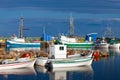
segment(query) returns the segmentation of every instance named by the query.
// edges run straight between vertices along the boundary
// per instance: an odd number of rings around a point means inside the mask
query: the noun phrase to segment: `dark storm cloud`
[[[120,0],[0,0],[0,8],[9,8],[24,7],[34,7],[40,9],[50,10],[61,11],[73,12],[84,13],[120,13]]]
[[[18,34],[19,23],[19,19],[21,16],[24,17],[24,27],[30,29],[29,31],[25,31],[24,34],[26,36],[36,36],[42,34],[43,27],[46,27],[46,32],[49,34],[55,35],[59,33],[67,33],[68,31],[69,22],[68,17],[71,12],[73,14],[75,30],[76,34],[87,34],[91,32],[96,32],[101,33],[104,28],[109,24],[112,27],[114,27],[113,30],[114,31],[119,33],[120,19],[120,0],[0,0],[0,26],[1,30],[0,31],[0,35],[3,35],[10,36],[10,34],[14,34],[12,33]],[[53,34],[53,32],[54,28],[55,30]]]

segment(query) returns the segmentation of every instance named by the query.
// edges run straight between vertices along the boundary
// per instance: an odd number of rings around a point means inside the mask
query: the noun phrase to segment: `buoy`
[[[98,57],[99,53],[98,55],[98,51],[94,51],[96,52],[93,52],[93,57]]]
[[[94,61],[98,61],[99,54],[98,51],[94,51],[96,52],[93,52]]]

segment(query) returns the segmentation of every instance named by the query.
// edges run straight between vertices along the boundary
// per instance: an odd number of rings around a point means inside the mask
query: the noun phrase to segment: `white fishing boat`
[[[99,48],[108,49],[109,47],[109,43],[107,43],[107,40],[106,42],[104,36],[101,41],[95,44],[96,47]]]
[[[36,61],[36,64],[42,66],[51,67],[55,68],[56,67],[71,67],[80,66],[87,65],[91,65],[91,62],[92,64],[93,58],[91,57],[74,57],[68,58],[67,55],[66,49],[66,45],[62,45],[58,44],[60,45],[50,45],[50,51],[49,58],[45,57],[38,57]]]
[[[67,48],[85,48],[83,47],[87,48],[91,48],[93,46],[93,42],[77,42],[77,39],[75,38],[70,38],[66,36],[62,35],[60,35],[60,42],[63,44],[67,45]]]
[[[59,40],[58,41],[63,44],[67,45],[67,48],[73,48],[71,49],[76,48],[74,49],[79,48],[91,48],[93,45],[93,40],[92,42],[93,38],[91,37],[89,37],[89,40],[84,40],[86,41],[79,42],[78,37],[77,39],[74,35],[74,32],[73,19],[71,15],[69,19],[69,25],[70,23],[69,28],[69,35],[67,36],[63,35],[63,34],[59,36]],[[92,35],[90,34],[85,35],[87,36],[88,39],[88,35]],[[96,35],[96,33],[91,33],[94,34]]]
[[[20,68],[29,67],[33,67],[36,60],[36,59],[29,60],[31,59],[28,58],[20,58],[16,60],[10,60],[6,59],[1,62],[0,66],[0,70],[5,69],[13,69]]]

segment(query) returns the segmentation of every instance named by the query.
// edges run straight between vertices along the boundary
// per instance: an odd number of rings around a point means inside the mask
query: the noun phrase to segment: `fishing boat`
[[[6,47],[18,48],[22,47],[23,48],[27,47],[25,48],[33,47],[40,48],[40,42],[36,43],[37,42],[25,42],[25,39],[23,38],[13,37],[9,40],[6,40]]]
[[[73,48],[71,49],[76,48],[74,49],[79,48],[84,48],[82,47],[89,48],[90,46],[90,49],[93,45],[93,40],[92,42],[93,38],[92,39],[91,35],[95,35],[93,36],[96,37],[96,33],[88,34],[85,36],[90,39],[88,40],[84,40],[86,41],[79,42],[78,37],[77,39],[74,35],[74,29],[73,20],[72,16],[70,16],[69,21],[69,35],[67,36],[63,35],[63,34],[59,36],[58,42],[59,42],[68,46],[66,47],[69,49]]]
[[[25,47],[25,48],[32,47],[36,47],[40,48],[40,42],[26,42],[24,37],[23,36],[23,32],[24,28],[23,27],[23,18],[20,18],[20,22],[19,33],[19,37],[17,37],[14,33],[11,37],[10,40],[6,40],[6,47],[10,47],[14,48]]]
[[[95,46],[95,47],[103,49],[101,48],[105,49],[108,49],[109,47],[109,43],[107,43],[107,42],[104,37],[103,37],[101,41],[96,43]]]
[[[80,66],[87,65],[91,65],[91,64],[93,60],[94,59],[90,56],[91,57],[85,56],[87,57],[83,56],[85,57],[67,57],[67,55],[66,48],[67,50],[66,45],[59,44],[55,45],[53,44],[51,46],[50,44],[50,49],[49,53],[50,51],[49,57],[38,57],[36,61],[36,64],[41,66],[45,66],[46,68],[49,67],[55,68],[56,67],[71,67]]]
[[[16,60],[10,60],[6,59],[1,62],[0,66],[0,70],[5,69],[13,69],[20,68],[29,67],[33,67],[34,63],[35,63],[36,59],[33,59],[31,60],[27,58],[20,58]]]
[[[91,48],[93,46],[93,42],[87,42],[89,41],[83,42],[77,42],[77,39],[76,38],[72,38],[62,35],[61,34],[59,41],[63,44],[67,45],[67,48],[80,48],[84,47],[87,48]]]
[[[84,58],[79,58],[81,59],[76,58],[62,59],[47,59],[41,58],[43,59],[39,58],[38,59],[42,62],[44,63],[39,65],[43,66],[47,66],[45,67],[52,65],[54,67],[73,67],[78,66],[91,65],[93,59],[91,57],[88,57]]]

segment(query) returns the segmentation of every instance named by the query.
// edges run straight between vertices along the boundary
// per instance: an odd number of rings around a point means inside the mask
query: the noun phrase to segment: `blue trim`
[[[14,43],[16,44],[12,43],[11,43],[7,41],[6,44],[7,47],[17,48],[24,47],[40,47],[41,46],[40,43],[27,43],[29,44],[25,43],[19,43],[21,44]]]

